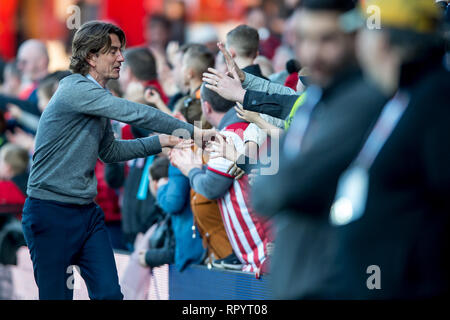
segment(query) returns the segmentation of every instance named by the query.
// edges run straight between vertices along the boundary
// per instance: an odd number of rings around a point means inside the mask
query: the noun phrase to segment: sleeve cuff
[[[192,179],[196,174],[204,172],[203,171],[203,170],[198,168],[194,168],[189,171],[188,176],[189,180],[192,181]]]
[[[152,137],[142,138],[140,139],[144,144],[148,155],[153,155],[162,152],[162,147],[159,140],[159,138],[157,135]]]
[[[250,97],[249,97],[250,95],[250,91],[252,90],[246,90],[245,93],[243,101],[243,107],[246,111],[247,110],[249,103]]]
[[[242,87],[246,90],[249,85],[251,81],[251,77],[252,75],[246,72],[244,72],[245,76],[245,78],[243,82],[242,83]]]

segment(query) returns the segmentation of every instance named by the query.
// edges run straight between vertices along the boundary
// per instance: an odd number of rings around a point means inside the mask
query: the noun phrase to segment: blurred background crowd
[[[96,202],[104,211],[113,249],[135,253],[142,269],[173,263],[181,271],[191,263],[260,274],[273,273],[275,295],[282,298],[356,298],[429,297],[449,294],[449,274],[443,252],[448,249],[449,206],[445,198],[450,190],[448,130],[446,122],[450,104],[448,87],[450,60],[447,29],[450,13],[448,1],[421,0],[380,2],[389,28],[389,42],[362,29],[354,9],[358,1],[332,0],[129,0],[0,0],[0,278],[2,265],[15,264],[15,250],[25,244],[21,232],[20,220],[40,117],[58,87],[59,81],[71,74],[68,70],[72,39],[77,26],[94,19],[111,22],[124,30],[127,41],[119,80],[110,80],[106,86],[113,95],[159,109],[181,120],[206,128],[216,128],[229,138],[211,143],[202,155],[201,149],[165,150],[160,154],[123,163],[106,164],[98,159],[95,174],[98,182]],[[356,202],[365,197],[362,218],[349,221],[346,203],[339,201],[343,173],[356,162],[370,173],[368,196],[356,193]],[[392,100],[398,103],[400,91],[407,91],[410,104],[398,126],[384,123],[383,112]],[[117,140],[147,137],[155,133],[112,120]],[[367,266],[380,266],[384,292],[369,290]],[[374,125],[381,122],[394,141],[389,145]],[[278,153],[275,173],[261,174],[262,170],[275,164],[271,153]],[[349,182],[363,190],[366,185],[356,178]]]

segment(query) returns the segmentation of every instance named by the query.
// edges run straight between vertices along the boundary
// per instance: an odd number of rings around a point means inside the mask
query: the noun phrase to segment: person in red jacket
[[[5,144],[0,150],[0,215],[12,214],[17,216],[19,219],[26,197],[26,189],[28,178],[28,168],[29,156],[27,150],[17,145],[11,144]]]

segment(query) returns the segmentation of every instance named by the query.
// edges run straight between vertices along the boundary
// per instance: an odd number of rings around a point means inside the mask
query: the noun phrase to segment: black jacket
[[[255,76],[262,78],[266,80],[268,80],[262,73],[259,65],[257,64],[252,64],[254,65],[250,65],[242,69],[242,71],[246,72]]]
[[[413,63],[404,66],[402,70],[401,88],[410,94],[410,103],[399,123],[375,160],[370,171],[369,191],[366,210],[361,219],[342,227],[336,229],[336,240],[337,246],[333,262],[336,267],[331,287],[348,298],[425,298],[449,295],[450,283],[450,204],[448,200],[450,193],[450,75],[442,66],[442,55],[438,52]],[[381,272],[381,290],[367,290],[366,283],[368,276],[365,272],[368,265],[378,265]]]
[[[0,94],[0,110],[5,111],[7,111],[7,104],[11,103],[16,105],[22,110],[30,113],[40,117],[41,113],[36,103],[33,102],[28,100],[24,100],[11,96]]]
[[[251,90],[247,90],[244,97],[243,106],[245,110],[257,112],[265,114],[281,119],[286,119],[298,98],[299,98],[299,95],[269,94],[265,92],[260,92]]]
[[[359,150],[368,130],[374,122],[386,100],[375,88],[363,80],[361,73],[355,68],[338,77],[330,87],[324,90],[321,99],[311,114],[311,120],[303,140],[301,152],[292,159],[288,159],[284,152],[285,138],[280,142],[280,164],[278,174],[270,176],[261,176],[256,179],[252,192],[252,201],[256,211],[267,216],[275,216],[276,233],[275,248],[271,263],[271,268],[274,292],[277,298],[290,299],[305,299],[328,298],[329,282],[332,269],[336,267],[331,264],[336,248],[335,233],[328,223],[328,214],[335,192],[338,178],[351,162]],[[296,139],[297,129],[294,122],[286,135]]]

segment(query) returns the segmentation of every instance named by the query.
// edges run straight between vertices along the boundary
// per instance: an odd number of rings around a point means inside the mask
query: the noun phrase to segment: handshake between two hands
[[[165,135],[160,135],[160,140],[164,141],[160,144],[165,147],[170,147],[169,156],[170,162],[182,172],[186,176],[188,176],[190,171],[195,168],[201,169],[203,164],[203,156],[205,155],[210,159],[221,157],[223,157],[233,162],[237,160],[240,154],[237,151],[232,141],[220,133],[213,129],[206,130],[194,129],[200,131],[195,134],[194,140],[183,140],[177,137]],[[195,142],[198,148],[193,148]]]
[[[182,149],[191,148],[195,144],[201,148],[205,148],[209,141],[213,141],[218,139],[222,139],[224,138],[219,132],[214,129],[204,129],[194,128],[194,139],[184,139],[176,136],[164,134],[157,135],[162,148]]]

